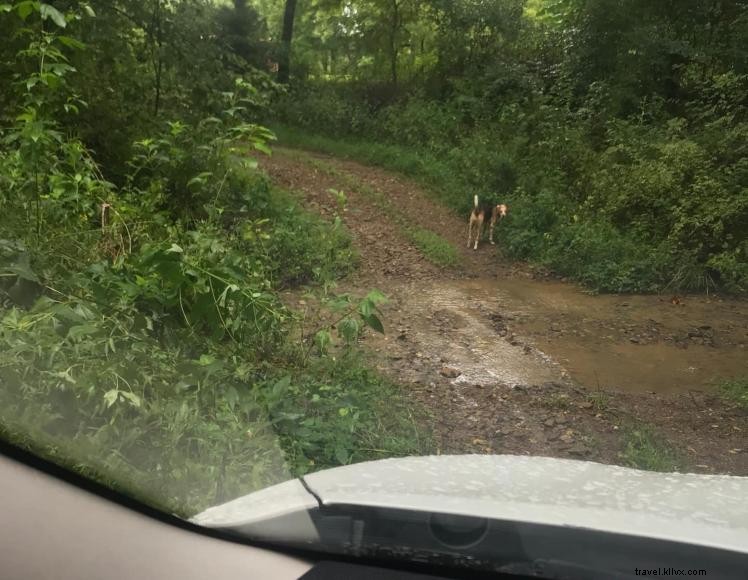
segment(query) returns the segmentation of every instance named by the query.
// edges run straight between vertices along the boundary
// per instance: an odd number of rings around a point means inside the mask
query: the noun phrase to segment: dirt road
[[[590,296],[574,285],[548,279],[523,264],[510,263],[486,242],[477,252],[466,248],[466,221],[439,204],[413,182],[384,170],[315,154],[279,149],[261,165],[276,185],[302,194],[305,206],[331,219],[339,209],[331,189],[345,192],[348,201],[342,217],[362,258],[357,272],[341,284],[346,291],[382,290],[391,300],[384,310],[387,335],[366,334],[363,341],[373,363],[432,413],[431,427],[441,452],[526,454],[579,458],[618,464],[630,461],[632,435],[646,425],[674,450],[681,470],[748,475],[748,414],[721,398],[712,385],[719,379],[748,374],[748,302],[712,296],[686,296],[673,303],[670,296]],[[459,248],[459,263],[453,269],[434,266],[409,240],[408,223],[430,230]]]

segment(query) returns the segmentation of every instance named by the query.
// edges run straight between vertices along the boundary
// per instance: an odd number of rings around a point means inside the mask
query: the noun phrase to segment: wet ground
[[[619,464],[625,441],[621,434],[635,424],[653,425],[681,454],[688,470],[748,475],[748,416],[718,396],[714,386],[718,380],[748,374],[748,302],[717,296],[591,296],[573,284],[553,280],[523,264],[508,263],[496,248],[484,243],[477,252],[465,248],[466,224],[410,181],[386,171],[336,159],[281,149],[262,165],[276,184],[302,194],[307,207],[331,218],[338,209],[329,189],[344,190],[349,200],[343,219],[362,258],[357,272],[342,284],[343,290],[363,292],[376,286],[392,299],[384,309],[387,335],[367,334],[363,342],[375,365],[429,409],[438,444],[442,452],[512,453],[575,457]],[[443,236],[461,250],[459,267],[443,270],[427,261],[371,195],[372,188],[381,194],[400,215]],[[301,308],[315,308],[305,300]]]
[[[748,305],[741,302],[703,296],[679,297],[675,304],[668,297],[646,296],[590,295],[567,283],[510,278],[472,280],[458,286],[462,294],[481,301],[485,308],[495,303],[496,312],[492,314],[560,366],[577,382],[588,387],[638,392],[670,393],[712,389],[717,380],[744,374],[748,371]],[[509,312],[512,319],[504,321],[502,312]]]

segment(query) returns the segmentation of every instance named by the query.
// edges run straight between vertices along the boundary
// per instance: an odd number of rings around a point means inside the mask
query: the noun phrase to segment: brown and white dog
[[[470,215],[469,222],[467,247],[469,248],[471,244],[471,240],[474,226],[476,226],[476,232],[474,246],[474,250],[477,250],[479,241],[482,234],[484,222],[490,214],[490,232],[489,239],[491,244],[494,245],[493,236],[494,229],[496,222],[504,218],[508,212],[508,206],[504,204],[492,205],[484,203],[480,203],[478,195],[474,195],[474,207]]]

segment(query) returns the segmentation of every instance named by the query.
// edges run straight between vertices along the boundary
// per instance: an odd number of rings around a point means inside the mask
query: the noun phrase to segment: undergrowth
[[[131,145],[117,182],[106,179],[107,169],[74,133],[62,130],[59,119],[72,111],[64,97],[73,95],[74,68],[65,66],[67,52],[83,47],[55,29],[88,18],[83,7],[64,16],[46,4],[28,3],[28,9],[6,14],[28,45],[19,55],[32,72],[11,87],[22,108],[0,137],[0,434],[20,446],[180,516],[315,469],[402,454],[421,454],[429,449],[429,437],[418,431],[414,411],[392,385],[368,369],[356,353],[356,340],[365,327],[382,332],[379,307],[387,298],[375,290],[359,297],[335,294],[333,281],[356,265],[350,238],[339,218],[330,223],[303,211],[291,194],[274,189],[256,167],[252,151],[271,152],[272,132],[251,121],[257,88],[239,77],[232,90],[215,95],[225,108],[215,115],[155,123]],[[281,303],[279,290],[307,283],[337,319],[300,336],[298,314]]]

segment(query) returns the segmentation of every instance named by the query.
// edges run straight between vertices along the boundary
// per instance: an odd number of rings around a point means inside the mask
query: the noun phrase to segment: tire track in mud
[[[552,303],[547,309],[526,298],[546,282],[533,280],[535,273],[523,264],[510,263],[486,243],[476,252],[465,248],[467,222],[434,201],[412,181],[386,171],[322,155],[278,148],[273,156],[262,160],[261,166],[276,185],[300,194],[306,207],[332,220],[339,210],[332,189],[345,191],[348,201],[342,218],[360,255],[359,269],[339,285],[343,291],[364,292],[375,286],[391,298],[384,308],[386,336],[366,332],[363,342],[374,366],[401,385],[432,413],[431,427],[441,453],[505,453],[586,459],[621,464],[625,443],[622,433],[632,424],[652,424],[680,452],[683,466],[690,471],[748,475],[748,419],[745,412],[726,403],[714,393],[690,390],[680,393],[624,392],[613,389],[591,390],[575,383],[557,359],[540,350],[549,329],[561,329],[572,347],[593,351],[608,327],[593,331],[587,344],[582,339],[581,322],[572,323],[560,316]],[[454,269],[441,269],[431,263],[414,247],[397,221],[431,229],[459,250],[460,262]],[[740,303],[731,305],[737,314],[737,325],[721,334],[733,341],[730,355],[740,360],[739,341],[748,334],[748,310]],[[550,291],[574,294],[570,286],[550,287]],[[607,338],[630,345],[631,335]],[[624,324],[617,317],[612,326]]]

